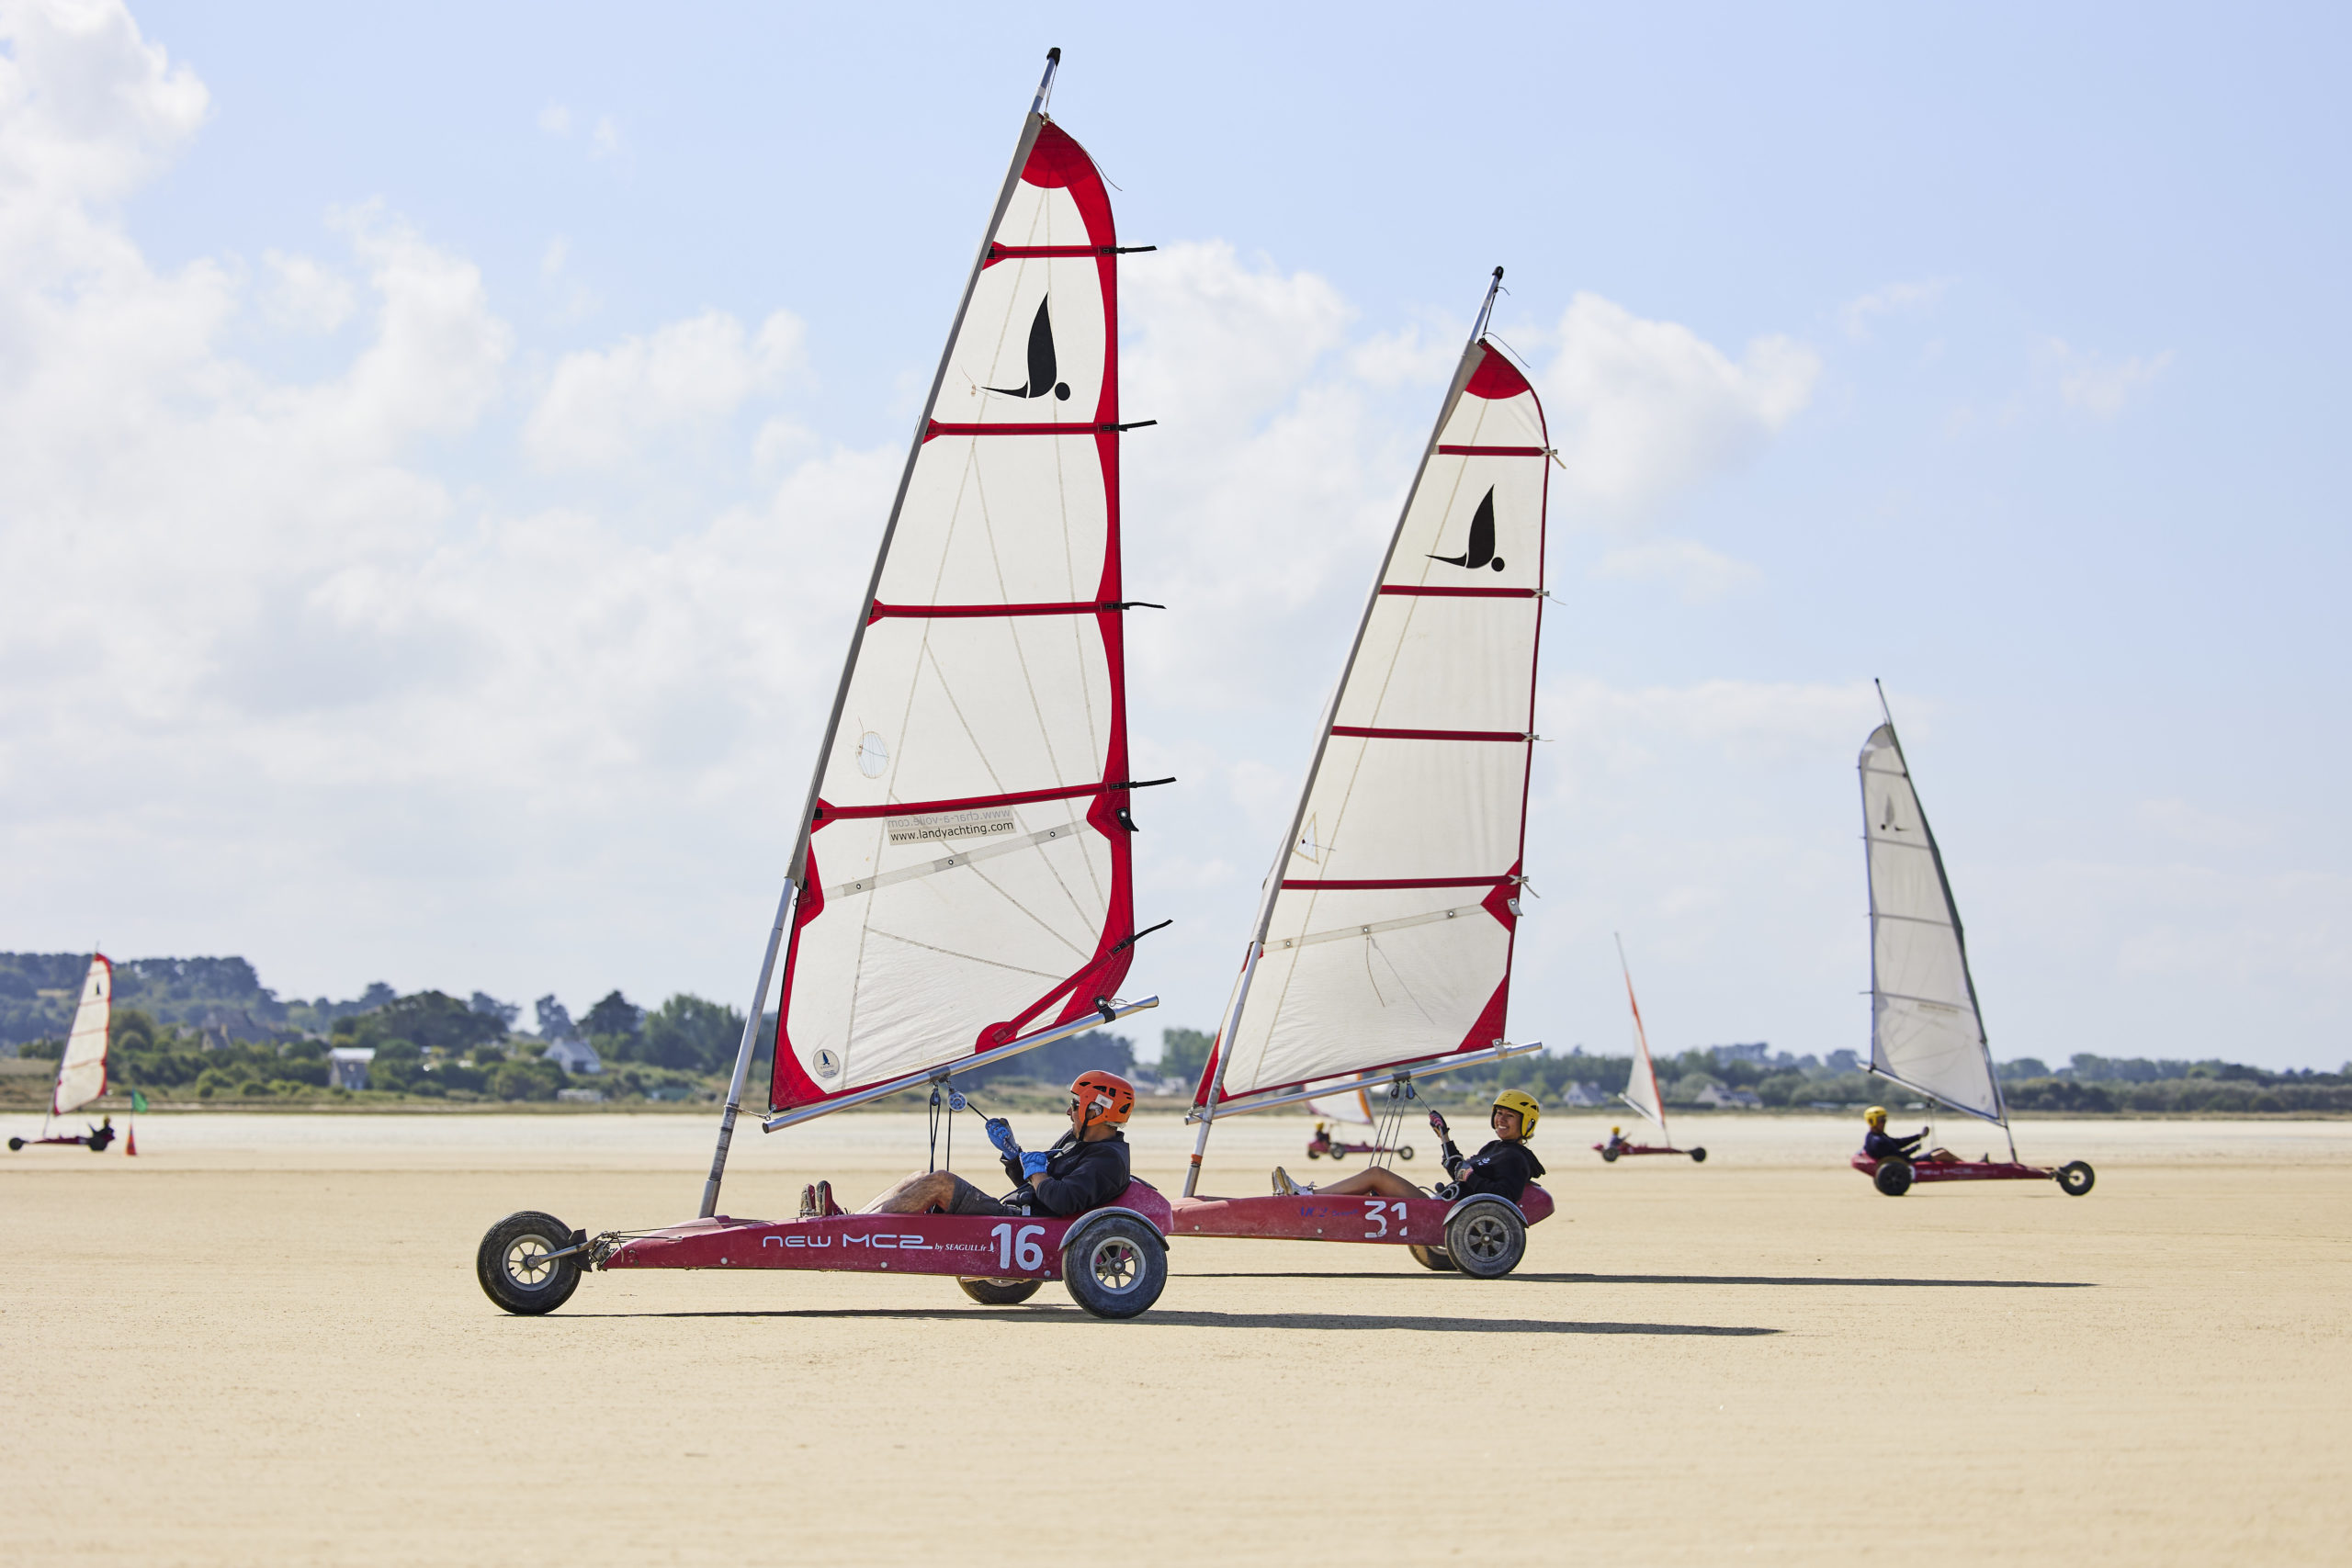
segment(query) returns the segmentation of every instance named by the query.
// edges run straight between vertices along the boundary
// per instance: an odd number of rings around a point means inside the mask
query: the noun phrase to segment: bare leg
[[[1341,1179],[1316,1188],[1317,1196],[1374,1195],[1402,1199],[1428,1196],[1421,1190],[1392,1170],[1376,1167],[1366,1168]]]
[[[938,1171],[910,1176],[878,1196],[859,1212],[868,1213],[917,1213],[945,1206],[953,1198],[955,1189],[953,1173]]]

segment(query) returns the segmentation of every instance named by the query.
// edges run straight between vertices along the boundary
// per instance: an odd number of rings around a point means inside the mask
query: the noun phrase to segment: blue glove
[[[989,1142],[1005,1157],[1019,1157],[1022,1151],[1006,1120],[1002,1118],[987,1118],[983,1124]]]
[[[1023,1179],[1031,1179],[1046,1172],[1050,1157],[1048,1154],[1041,1152],[1030,1152],[1018,1155]]]

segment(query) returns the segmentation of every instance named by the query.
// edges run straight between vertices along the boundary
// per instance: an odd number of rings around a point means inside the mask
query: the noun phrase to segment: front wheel
[[[1142,1221],[1124,1215],[1114,1215],[1083,1226],[1064,1245],[1062,1276],[1070,1295],[1082,1309],[1101,1318],[1125,1319],[1139,1315],[1154,1303],[1164,1287],[1167,1275],[1165,1245],[1159,1235]]]
[[[2095,1182],[2095,1174],[2092,1167],[2086,1162],[2076,1161],[2061,1168],[2055,1178],[2063,1190],[2073,1196],[2080,1196],[2090,1192]]]
[[[1695,1147],[1690,1151],[1690,1156],[1694,1163],[1704,1163],[1707,1157],[1707,1152],[1704,1146]]]
[[[1415,1157],[1414,1149],[1409,1145],[1403,1145],[1396,1151],[1399,1158],[1402,1162],[1410,1163]]]
[[[1883,1194],[1891,1197],[1904,1196],[1913,1185],[1914,1170],[1910,1163],[1901,1160],[1888,1160],[1880,1164],[1873,1177],[1874,1187]]]
[[[1620,1156],[1620,1151],[1613,1147],[1604,1147],[1601,1151],[1601,1156],[1606,1163],[1614,1163]]]
[[[553,1311],[571,1296],[581,1278],[580,1252],[556,1257],[574,1246],[576,1234],[553,1216],[538,1212],[520,1212],[501,1221],[485,1234],[477,1253],[477,1276],[487,1295],[504,1311],[520,1315],[538,1315]]]
[[[25,1141],[20,1137],[13,1136],[8,1139],[8,1147],[12,1152],[21,1150],[25,1145]]]
[[[1452,1215],[1444,1229],[1446,1254],[1460,1271],[1480,1280],[1500,1278],[1514,1269],[1524,1256],[1525,1224],[1517,1213],[1501,1202],[1489,1201],[1469,1204]]]
[[[1456,1271],[1455,1266],[1443,1250],[1417,1244],[1408,1245],[1408,1252],[1420,1265],[1430,1271],[1446,1272]]]
[[[1041,1289],[1044,1281],[1033,1279],[1005,1279],[961,1278],[956,1281],[963,1292],[975,1302],[992,1306],[1010,1306],[1026,1302]]]
[[[1345,1149],[1335,1145],[1329,1152],[1329,1156],[1335,1165],[1344,1162],[1347,1153]]]

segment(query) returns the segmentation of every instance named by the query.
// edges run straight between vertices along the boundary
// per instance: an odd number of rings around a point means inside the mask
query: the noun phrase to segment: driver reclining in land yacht
[[[1002,1156],[1003,1170],[1017,1188],[1002,1199],[992,1197],[952,1171],[912,1174],[876,1197],[860,1212],[870,1213],[943,1213],[1013,1216],[1040,1213],[1057,1217],[1072,1216],[1114,1202],[1129,1185],[1129,1150],[1121,1129],[1132,1113],[1136,1095],[1131,1082],[1108,1072],[1089,1071],[1072,1081],[1069,1111],[1070,1129],[1046,1152],[1023,1152],[1003,1118],[988,1119],[989,1138]],[[829,1180],[804,1189],[799,1217],[811,1218],[844,1213],[833,1201]]]

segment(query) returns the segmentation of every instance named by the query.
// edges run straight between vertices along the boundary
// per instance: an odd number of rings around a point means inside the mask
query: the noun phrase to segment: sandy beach
[[[1539,1138],[1560,1208],[1510,1280],[1428,1275],[1395,1248],[1180,1240],[1159,1305],[1131,1325],[1092,1321],[1051,1285],[1029,1307],[982,1309],[944,1280],[813,1274],[591,1276],[559,1314],[527,1321],[495,1312],[472,1279],[473,1246],[491,1220],[526,1206],[599,1230],[689,1216],[713,1132],[709,1116],[220,1116],[141,1117],[139,1158],[31,1149],[0,1162],[0,1225],[13,1267],[0,1309],[10,1421],[0,1436],[17,1560],[45,1562],[1000,1562],[1104,1554],[1125,1562],[1817,1562],[1890,1553],[1964,1562],[2341,1562],[2352,1518],[2342,1473],[2352,1447],[2352,1122],[2026,1122],[2025,1156],[2095,1162],[2098,1190],[2078,1201],[2038,1183],[1926,1190],[1889,1201],[1841,1165],[1854,1129],[1830,1119],[1693,1119],[1677,1131],[1713,1157],[1600,1164],[1586,1148],[1606,1123],[1560,1117]],[[923,1159],[920,1115],[845,1116],[740,1145],[724,1208],[777,1218],[820,1174],[856,1198]],[[1306,1175],[1304,1120],[1257,1118],[1218,1131],[1208,1190],[1259,1191],[1276,1159]],[[1173,1190],[1189,1134],[1166,1115],[1136,1126],[1136,1171]],[[956,1163],[978,1171],[967,1125]]]

